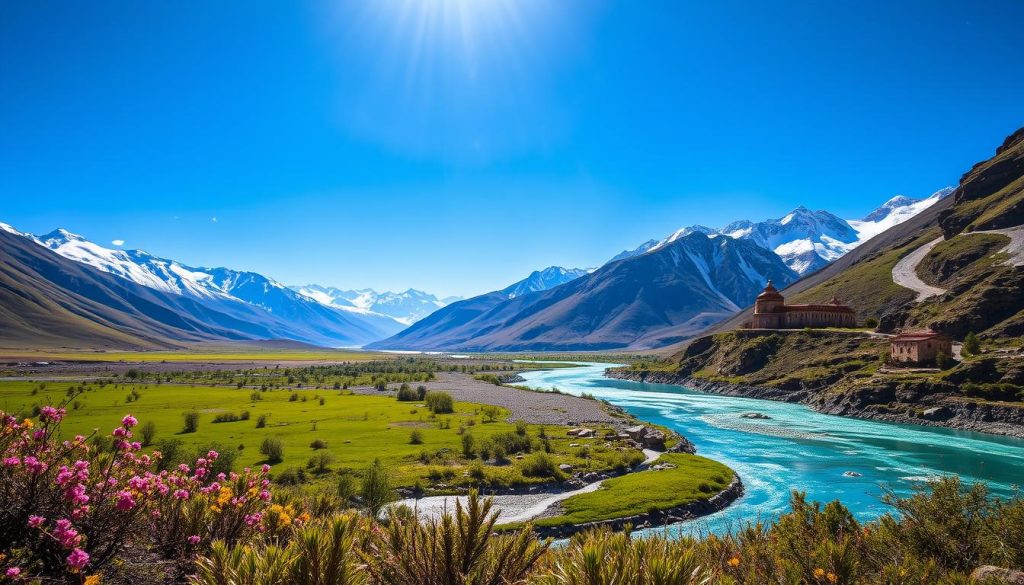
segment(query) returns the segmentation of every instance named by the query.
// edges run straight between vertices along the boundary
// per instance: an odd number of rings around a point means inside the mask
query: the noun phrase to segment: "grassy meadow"
[[[537,520],[535,524],[543,526],[557,526],[569,524],[576,524],[627,517],[654,511],[663,511],[701,500],[705,500],[726,488],[734,475],[732,470],[720,463],[700,456],[683,453],[665,453],[656,462],[674,464],[673,468],[641,471],[606,480],[598,490],[573,496],[561,502],[563,514]]]
[[[376,458],[388,466],[394,486],[419,487],[428,493],[440,493],[469,485],[502,486],[550,482],[563,476],[557,466],[565,462],[577,470],[605,471],[634,464],[644,457],[640,451],[622,446],[605,446],[605,439],[579,439],[565,435],[567,428],[507,423],[508,412],[497,407],[456,401],[450,414],[433,414],[423,400],[397,401],[393,391],[359,395],[347,390],[321,389],[281,389],[267,390],[196,384],[129,383],[116,381],[64,382],[0,381],[0,410],[30,416],[37,407],[69,401],[62,431],[69,436],[113,429],[124,414],[131,413],[140,420],[140,430],[149,422],[156,427],[150,448],[178,453],[181,458],[212,447],[234,455],[234,469],[269,462],[276,477],[293,479],[300,471],[309,485],[329,485],[348,469],[358,475]],[[283,449],[283,460],[275,463],[259,451],[265,439],[278,439]],[[196,432],[183,432],[186,412],[198,413]],[[213,422],[219,416],[239,419],[229,422]],[[601,436],[613,429],[596,427]]]

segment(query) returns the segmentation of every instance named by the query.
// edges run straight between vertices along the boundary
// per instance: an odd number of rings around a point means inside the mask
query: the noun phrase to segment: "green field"
[[[698,456],[682,453],[666,453],[659,458],[658,463],[669,463],[677,466],[671,469],[649,470],[630,474],[606,480],[597,491],[574,496],[561,502],[564,514],[538,520],[535,524],[545,526],[576,524],[627,517],[656,510],[660,511],[707,499],[727,487],[734,474],[728,467],[715,461]]]
[[[390,468],[395,486],[419,485],[430,493],[448,492],[458,486],[532,484],[552,481],[557,474],[524,473],[523,466],[537,459],[536,452],[551,449],[546,457],[556,466],[566,462],[576,469],[602,471],[641,461],[642,452],[618,446],[606,447],[604,439],[570,439],[562,427],[527,425],[519,439],[532,454],[507,453],[504,459],[494,455],[466,457],[463,452],[463,434],[470,434],[478,447],[499,435],[507,437],[517,434],[516,424],[505,421],[509,413],[495,407],[456,402],[454,413],[434,415],[420,402],[398,402],[392,392],[367,395],[335,390],[260,390],[219,386],[98,382],[16,382],[0,382],[0,410],[30,416],[34,407],[63,402],[69,392],[78,392],[69,405],[63,429],[65,435],[90,434],[96,429],[108,434],[126,412],[137,416],[141,427],[151,420],[157,428],[152,448],[160,448],[163,441],[181,441],[179,452],[191,454],[211,446],[236,453],[235,468],[263,463],[266,458],[258,451],[266,437],[279,439],[284,445],[283,462],[272,465],[276,476],[289,469],[305,469],[310,458],[326,452],[330,460],[328,473],[306,472],[309,484],[328,484],[340,470],[353,470],[357,475],[378,457]],[[183,433],[183,414],[189,411],[198,411],[200,418],[197,432]],[[232,414],[241,416],[246,411],[248,420],[214,423],[216,415]],[[317,439],[326,443],[326,448],[314,450],[310,444]],[[410,442],[414,430],[422,437],[421,445]],[[259,417],[266,416],[266,427],[256,428]],[[596,427],[602,435],[611,429]],[[495,408],[493,417],[483,414]]]

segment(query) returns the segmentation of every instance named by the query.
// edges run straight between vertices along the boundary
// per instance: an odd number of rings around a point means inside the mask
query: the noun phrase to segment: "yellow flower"
[[[209,508],[209,510],[213,511],[215,513],[219,513],[221,512],[221,508],[219,506],[215,505],[211,505]]]
[[[729,566],[734,567],[738,567],[740,563],[740,559],[738,555],[731,557],[727,562]]]
[[[302,513],[296,517],[296,519],[302,522],[306,522],[310,519],[310,515],[308,512],[304,512]]]
[[[29,429],[33,428],[34,424],[32,420],[31,420],[27,418],[23,420],[23,426]]]
[[[816,568],[813,572],[815,579],[820,579],[825,576],[825,570],[821,568]]]
[[[100,585],[100,575],[95,574],[87,576],[84,580],[83,585]]]
[[[826,577],[829,582],[830,583],[834,584],[838,581],[838,577],[835,573],[829,572],[828,572],[826,576]]]
[[[228,503],[231,499],[233,495],[233,491],[227,487],[222,487],[219,492],[217,500],[218,505],[222,506]]]

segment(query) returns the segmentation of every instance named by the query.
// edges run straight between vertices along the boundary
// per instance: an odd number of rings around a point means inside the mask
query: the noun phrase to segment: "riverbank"
[[[820,413],[869,420],[939,427],[1019,438],[1024,438],[1024,408],[967,399],[942,393],[921,394],[893,385],[869,386],[845,393],[837,392],[814,391],[802,388],[769,387],[707,380],[665,371],[652,371],[608,369],[605,375],[611,378],[639,382],[677,385],[712,394],[804,404]]]

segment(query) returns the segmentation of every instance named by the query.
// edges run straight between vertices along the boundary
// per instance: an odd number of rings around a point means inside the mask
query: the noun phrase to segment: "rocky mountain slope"
[[[264,339],[289,339],[322,346],[358,346],[394,333],[402,328],[402,324],[388,317],[372,313],[352,313],[327,307],[284,286],[258,273],[237,271],[225,268],[194,268],[176,261],[157,257],[140,250],[129,251],[109,249],[62,229],[39,237],[20,232],[9,226],[4,226],[4,231],[67,259],[162,293],[169,298],[180,296],[196,302],[184,304],[176,301],[183,318],[216,324],[220,318],[229,318],[233,337]]]
[[[454,303],[389,339],[370,345],[377,348],[433,350],[586,350],[659,347],[691,335],[724,318],[751,301],[768,278],[784,284],[798,278],[774,253],[743,239],[711,238],[697,231],[649,253],[605,265],[598,270],[551,289],[509,298],[508,289]]]
[[[180,347],[183,343],[212,340],[270,338],[272,332],[260,326],[208,308],[194,299],[144,286],[67,259],[37,244],[28,237],[6,226],[0,228],[0,275],[0,348],[45,347],[153,349]]]

